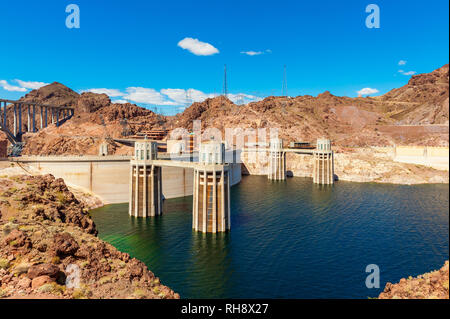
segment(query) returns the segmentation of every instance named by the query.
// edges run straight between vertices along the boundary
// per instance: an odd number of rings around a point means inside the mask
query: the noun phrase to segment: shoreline
[[[159,278],[154,275],[144,263],[117,249],[97,236],[98,231],[84,204],[76,198],[62,179],[56,179],[51,175],[27,175],[23,174],[0,178],[0,298],[37,299],[47,298],[56,299],[98,299],[102,298],[165,299],[178,299],[179,295],[169,288],[161,284]]]

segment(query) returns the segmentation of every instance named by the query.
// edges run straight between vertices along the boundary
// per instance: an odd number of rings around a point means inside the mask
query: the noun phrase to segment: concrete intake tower
[[[157,143],[149,141],[135,142],[135,151],[134,156],[130,163],[130,189],[129,212],[130,216],[141,217],[156,216],[162,214],[162,187],[161,174],[162,168],[159,166],[155,166],[152,161],[157,159]]]
[[[317,144],[316,148],[313,153],[314,159],[313,182],[317,184],[334,184],[334,155],[331,149],[331,141],[328,139],[317,139]]]
[[[199,157],[199,163],[194,169],[193,200],[193,230],[205,233],[225,232],[230,230],[230,166],[225,164],[225,144],[218,142],[212,141],[200,144]]]
[[[283,149],[283,141],[278,138],[273,138],[270,142],[269,156],[268,179],[271,180],[286,180],[286,154]]]

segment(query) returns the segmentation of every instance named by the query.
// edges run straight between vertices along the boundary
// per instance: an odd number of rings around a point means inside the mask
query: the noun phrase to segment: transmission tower
[[[224,77],[223,88],[223,92],[222,92],[225,97],[229,96],[228,95],[227,78],[227,74],[226,63],[224,66]]]
[[[243,105],[244,103],[244,98],[243,94],[239,93],[241,94],[238,94],[236,104],[239,105]]]
[[[186,98],[185,96],[186,104],[186,108],[187,108],[192,104],[192,100],[190,95],[190,91],[188,90],[186,90]]]
[[[287,97],[288,95],[287,80],[287,76],[286,65],[284,65],[283,79],[282,92],[282,96],[283,96]]]
[[[287,89],[287,78],[286,65],[284,66],[283,75],[283,87],[281,89],[281,95],[284,96],[288,96]]]

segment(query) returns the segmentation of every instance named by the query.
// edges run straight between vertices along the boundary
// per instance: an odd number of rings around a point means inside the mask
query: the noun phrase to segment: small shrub
[[[99,279],[99,284],[102,285],[109,283],[113,282],[112,281],[112,278],[109,276],[105,276]]]
[[[12,246],[17,246],[18,244],[16,240],[13,240],[9,242],[9,245]]]
[[[443,282],[442,285],[444,289],[449,290],[449,280],[447,280]]]
[[[83,289],[81,289],[77,288],[77,290],[76,288],[72,294],[72,297],[75,299],[87,299],[87,298],[84,293]]]
[[[57,264],[61,263],[60,262],[60,258],[59,256],[55,256],[51,259],[51,263],[56,265]]]
[[[8,269],[10,265],[8,260],[3,258],[0,258],[0,269]]]
[[[56,283],[47,283],[38,288],[38,291],[42,293],[60,294],[64,293],[65,289],[65,287],[63,286],[61,286]]]
[[[63,205],[66,204],[66,199],[64,193],[60,192],[59,191],[56,195],[56,198],[59,203]]]
[[[35,230],[35,226],[29,225],[20,225],[19,228],[19,230],[27,232],[33,232]]]
[[[0,298],[6,297],[8,293],[7,291],[1,288],[0,289]]]
[[[31,265],[28,263],[27,263],[24,262],[19,264],[14,267],[14,273],[15,275],[19,275],[25,273],[27,273]]]
[[[137,299],[143,299],[145,298],[147,294],[145,293],[147,292],[142,289],[136,289],[133,294],[133,297]]]

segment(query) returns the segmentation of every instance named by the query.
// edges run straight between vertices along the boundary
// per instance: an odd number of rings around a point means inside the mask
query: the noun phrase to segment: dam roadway
[[[15,158],[10,158],[11,163],[24,164],[38,171],[42,174],[51,174],[57,178],[63,178],[67,185],[75,187],[96,195],[106,204],[125,203],[129,201],[130,162],[133,156],[124,156],[113,155],[109,156],[23,156]],[[164,198],[168,199],[189,196],[193,196],[193,190],[194,168],[198,163],[180,160],[173,161],[161,159],[155,161],[162,166],[162,191]],[[241,180],[241,163],[231,164],[231,186],[238,184]]]

